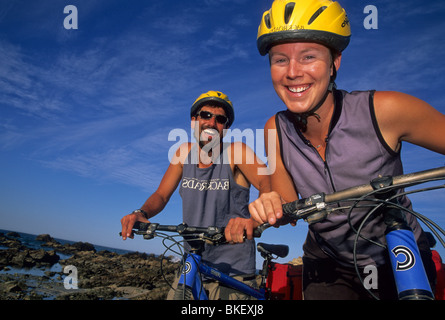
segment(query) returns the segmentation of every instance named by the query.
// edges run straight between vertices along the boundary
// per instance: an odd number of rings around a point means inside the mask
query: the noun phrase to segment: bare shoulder
[[[407,141],[441,153],[445,151],[444,143],[442,138],[445,134],[445,116],[426,102],[418,98],[411,95],[399,92],[387,91],[375,92],[374,103],[375,115],[380,129],[385,139],[390,146],[395,148],[400,141]]]
[[[274,115],[268,119],[264,127],[264,129],[276,129],[276,115]]]
[[[398,114],[400,117],[407,114],[416,113],[423,110],[432,108],[429,104],[422,100],[414,96],[400,92],[392,91],[376,91],[374,97],[374,106],[377,112],[386,113],[394,112],[397,113],[404,111],[404,114]]]
[[[408,94],[392,91],[376,91],[374,99],[374,107],[376,116],[379,123],[384,125],[387,124],[393,125],[397,123],[402,126],[418,124],[422,121],[428,122],[437,117],[441,118],[443,115],[426,102],[418,98]]]

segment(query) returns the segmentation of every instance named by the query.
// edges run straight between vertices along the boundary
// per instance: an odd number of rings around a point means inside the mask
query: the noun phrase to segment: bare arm
[[[235,176],[241,174],[244,179],[238,179],[236,176],[236,181],[240,184],[248,187],[252,184],[260,193],[271,192],[270,177],[268,173],[267,167],[257,156],[253,150],[245,144],[241,142],[232,143],[231,150],[231,160],[234,165],[234,172]]]
[[[233,168],[235,181],[239,184],[249,188],[251,184],[258,190],[260,194],[267,193],[271,191],[270,177],[268,173],[267,167],[256,155],[252,149],[245,144],[240,142],[231,144],[230,153],[231,164]],[[228,242],[237,243],[244,242],[244,236],[246,236],[248,240],[253,238],[253,229],[257,227],[259,223],[250,218],[249,219],[239,217],[230,219],[225,229],[225,237]]]
[[[256,200],[250,204],[249,208],[252,218],[256,221],[260,223],[268,222],[273,225],[276,221],[282,217],[282,203],[293,201],[297,199],[298,195],[292,180],[282,162],[278,137],[276,133],[275,117],[274,115],[273,117],[269,119],[265,126],[265,133],[266,151],[268,158],[269,168],[272,168],[271,173],[271,180],[272,192],[263,194]],[[269,142],[269,129],[276,134],[272,135],[274,140]]]
[[[387,144],[394,150],[398,150],[401,141],[406,141],[433,151],[443,154],[445,154],[445,116],[427,103],[419,99],[409,95],[397,92],[376,92],[374,100],[375,113],[380,130]]]
[[[174,191],[175,191],[182,177],[183,165],[186,156],[187,156],[190,146],[189,144],[183,144],[177,151],[161,181],[158,188],[145,202],[141,208],[143,211],[147,213],[147,218],[141,213],[132,213],[123,217],[121,220],[122,228],[122,236],[124,241],[128,237],[133,238],[132,229],[136,221],[144,222],[148,222],[148,220],[156,215],[164,209]]]

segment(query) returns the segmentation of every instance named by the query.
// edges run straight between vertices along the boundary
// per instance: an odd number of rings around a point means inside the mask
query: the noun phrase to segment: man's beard
[[[211,154],[219,154],[219,152],[218,152],[220,148],[221,140],[218,134],[215,136],[207,140],[199,140],[199,145],[202,150],[207,154],[213,153]]]
[[[221,152],[221,139],[219,133],[213,136],[207,138],[209,139],[202,138],[202,134],[205,129],[204,128],[201,132],[201,136],[198,142],[201,150],[201,159],[205,163],[210,162],[208,161],[214,162],[220,154]],[[205,160],[204,161],[203,157],[207,157],[210,159]]]

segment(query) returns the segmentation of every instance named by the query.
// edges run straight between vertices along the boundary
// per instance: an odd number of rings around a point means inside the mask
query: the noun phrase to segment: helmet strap
[[[307,112],[301,113],[294,113],[294,119],[298,128],[299,128],[301,132],[306,132],[307,128],[307,121],[308,117],[312,116],[316,117],[319,122],[321,118],[316,112],[324,103],[326,100],[330,92],[333,92],[334,89],[336,89],[335,78],[336,80],[337,73],[335,65],[333,65],[333,75],[331,76],[329,85],[325,94],[321,100],[314,108]]]

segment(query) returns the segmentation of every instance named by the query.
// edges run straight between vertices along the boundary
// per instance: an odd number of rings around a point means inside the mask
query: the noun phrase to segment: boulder
[[[51,242],[55,240],[48,234],[40,234],[42,235],[37,235],[36,238],[37,241],[47,242]]]
[[[10,266],[20,268],[28,268],[44,266],[51,266],[58,262],[61,258],[53,251],[46,251],[42,249],[36,250],[32,249],[20,250],[14,248],[6,250],[0,250],[0,266]]]
[[[20,238],[20,234],[16,232],[12,231],[13,232],[8,232],[6,235],[6,236],[11,237]]]
[[[72,246],[75,250],[80,251],[91,251],[96,252],[95,246],[90,243],[86,242],[77,242],[72,245]]]

